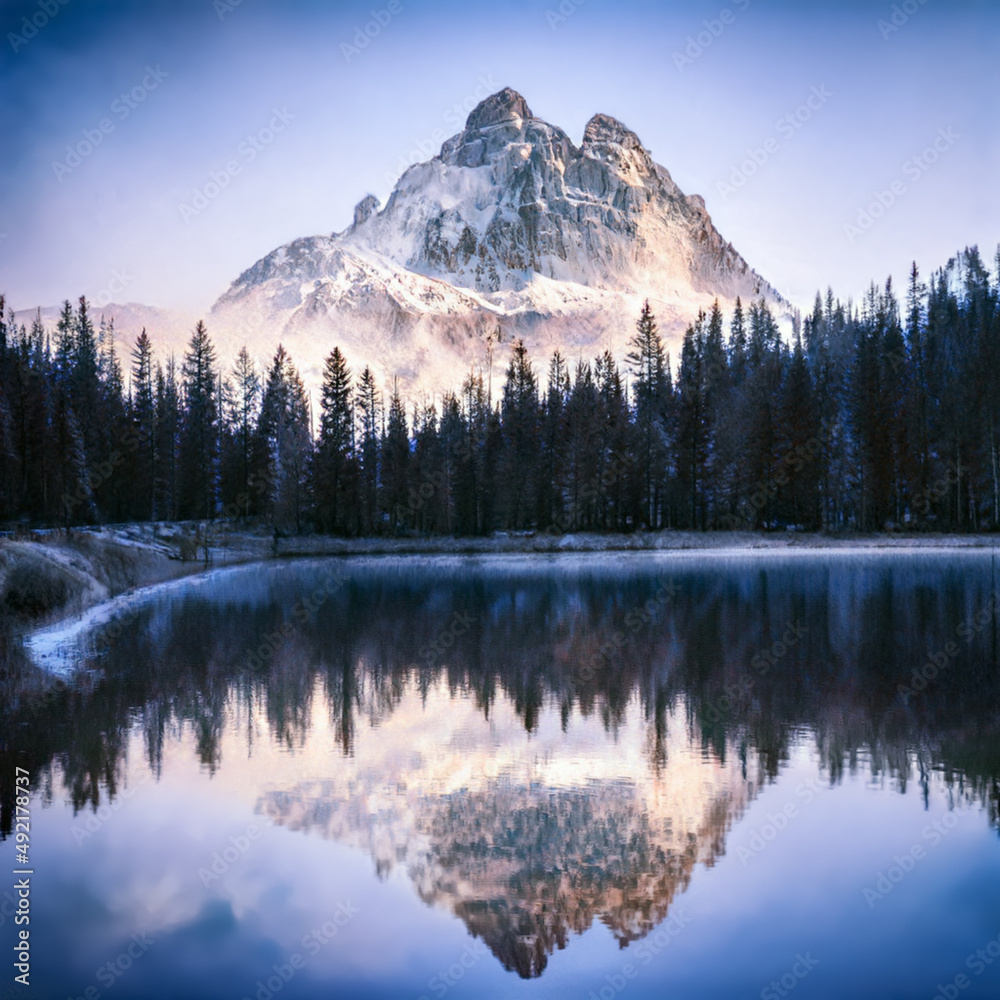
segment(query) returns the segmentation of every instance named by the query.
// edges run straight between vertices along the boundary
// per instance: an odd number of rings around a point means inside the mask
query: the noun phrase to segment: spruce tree
[[[371,534],[380,529],[379,506],[379,495],[381,480],[380,420],[381,416],[381,396],[376,384],[374,373],[367,366],[360,376],[356,397],[356,406],[360,435],[359,453],[360,457],[359,514],[361,521],[362,534]]]
[[[179,513],[182,518],[192,519],[211,518],[216,515],[218,420],[218,409],[215,350],[203,321],[199,321],[192,335],[182,367],[183,406],[179,446]]]
[[[537,511],[536,485],[539,456],[540,414],[536,379],[524,342],[519,339],[514,342],[503,389],[501,416],[503,445],[501,480],[503,484],[503,517],[505,526],[517,529],[529,528],[536,523]]]
[[[153,375],[153,357],[151,340],[143,328],[132,351],[131,358],[132,401],[131,410],[134,433],[137,446],[133,466],[133,486],[134,508],[139,518],[155,520],[156,421],[155,390]]]
[[[410,449],[404,404],[398,390],[398,383],[394,383],[388,411],[387,426],[382,446],[383,462],[383,508],[389,515],[389,531],[395,532],[404,527],[412,527],[407,493],[410,486],[408,478],[409,469]]]
[[[260,407],[261,385],[255,364],[244,344],[238,353],[231,373],[228,421],[231,431],[232,452],[228,471],[231,484],[231,504],[239,513],[239,517],[244,517],[251,511],[253,495],[250,481],[252,468],[253,442]]]
[[[664,524],[667,450],[667,422],[671,388],[667,377],[665,353],[652,310],[647,299],[643,306],[626,359],[633,373],[633,391],[637,440],[642,476],[640,502],[640,515],[642,523],[655,530]]]
[[[325,362],[322,386],[320,432],[314,463],[313,479],[316,497],[318,525],[326,532],[345,533],[352,531],[356,522],[354,508],[357,484],[357,472],[354,454],[354,422],[352,402],[351,372],[339,347],[335,347]]]

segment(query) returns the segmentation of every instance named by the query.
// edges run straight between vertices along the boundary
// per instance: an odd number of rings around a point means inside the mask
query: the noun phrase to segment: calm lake
[[[150,593],[73,638],[70,652],[86,669],[52,694],[4,703],[3,825],[12,827],[13,762],[32,772],[32,988],[4,985],[10,996],[145,998],[595,998],[994,998],[1000,995],[1000,572],[990,552],[835,551],[307,560],[232,569]],[[16,867],[11,837],[0,845],[3,871]],[[6,907],[0,921],[7,957],[14,930]]]

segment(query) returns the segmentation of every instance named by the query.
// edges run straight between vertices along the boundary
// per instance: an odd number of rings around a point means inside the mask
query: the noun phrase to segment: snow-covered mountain
[[[473,109],[462,132],[445,142],[439,155],[404,172],[384,207],[370,194],[356,206],[353,223],[341,233],[300,238],[271,252],[239,276],[213,307],[208,326],[224,348],[238,340],[271,346],[280,338],[310,382],[318,380],[325,356],[337,343],[357,371],[370,364],[384,383],[397,376],[407,391],[456,389],[470,366],[485,364],[488,336],[499,328],[503,343],[522,336],[539,362],[558,346],[569,359],[593,356],[608,347],[621,358],[644,298],[649,298],[668,342],[716,298],[728,309],[739,294],[745,301],[760,295],[782,308],[785,300],[719,235],[699,195],[685,196],[632,132],[616,119],[598,113],[588,123],[579,147],[560,129],[535,117],[522,96],[507,87]]]

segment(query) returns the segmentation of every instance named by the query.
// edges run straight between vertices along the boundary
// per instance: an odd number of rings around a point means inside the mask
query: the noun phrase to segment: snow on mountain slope
[[[717,232],[699,195],[684,196],[665,168],[654,163],[636,135],[615,119],[598,113],[587,125],[579,148],[562,130],[535,117],[519,94],[508,88],[483,100],[471,113],[462,132],[445,142],[439,155],[404,172],[384,208],[370,194],[356,208],[352,226],[340,233],[298,239],[273,251],[244,272],[215,304],[208,325],[226,344],[239,336],[254,344],[282,340],[311,383],[319,378],[324,357],[337,343],[357,371],[370,364],[385,384],[399,376],[406,391],[456,389],[470,366],[485,363],[486,337],[499,326],[504,343],[522,336],[540,363],[557,346],[570,359],[592,356],[608,347],[621,358],[644,298],[649,298],[669,342],[697,315],[717,297],[728,310],[736,298],[764,297],[781,308],[788,304]]]

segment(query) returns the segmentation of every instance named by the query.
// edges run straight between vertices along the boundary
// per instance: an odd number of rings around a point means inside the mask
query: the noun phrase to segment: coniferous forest
[[[496,400],[490,401],[485,373],[477,368],[439,402],[413,405],[394,390],[385,399],[370,368],[356,373],[337,347],[327,357],[317,413],[292,360],[280,345],[266,369],[259,370],[245,347],[224,371],[204,323],[197,324],[181,362],[157,358],[152,337],[143,330],[126,358],[117,353],[113,325],[96,320],[85,298],[64,304],[55,328],[17,326],[0,297],[0,526],[8,528],[221,518],[270,523],[285,531],[354,535],[437,534],[476,535],[501,530],[624,532],[643,529],[865,531],[991,531],[1000,527],[1000,285],[975,248],[965,250],[924,281],[914,263],[905,292],[873,285],[860,305],[817,295],[813,310],[784,338],[766,302],[739,303],[728,317],[716,306],[687,329],[678,358],[668,356],[648,304],[639,316],[624,367],[607,352],[593,360],[535,359],[515,340]]]

